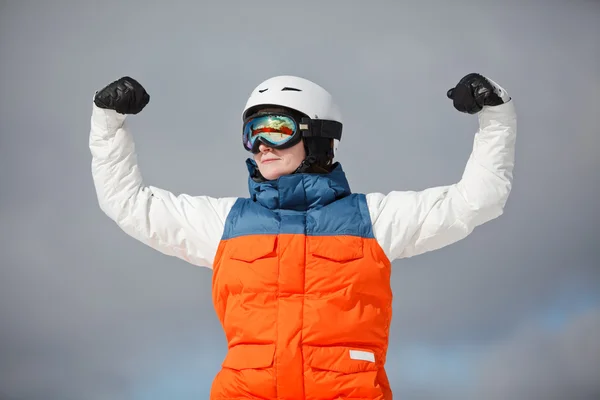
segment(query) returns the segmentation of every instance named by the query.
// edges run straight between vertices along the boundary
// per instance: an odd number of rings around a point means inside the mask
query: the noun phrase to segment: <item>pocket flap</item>
[[[222,364],[223,367],[239,370],[246,369],[266,368],[272,366],[274,357],[275,348],[275,344],[239,344],[229,349],[227,354]]]
[[[311,253],[319,257],[342,262],[358,259],[363,257],[363,239],[360,237],[347,235],[349,236],[340,236],[318,237],[312,238],[310,249]]]
[[[230,256],[233,259],[247,262],[251,262],[271,254],[275,256],[277,236],[271,235],[258,235],[256,236],[249,237],[243,241],[239,241],[232,245]]]
[[[304,356],[309,366],[313,368],[344,373],[353,373],[371,371],[377,371],[379,362],[376,352],[368,349],[342,346],[329,346],[325,347],[317,346],[304,346]]]

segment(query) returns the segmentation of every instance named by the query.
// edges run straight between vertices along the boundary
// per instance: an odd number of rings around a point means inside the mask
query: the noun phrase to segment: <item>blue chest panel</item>
[[[249,178],[250,198],[238,199],[232,208],[226,221],[222,240],[246,235],[267,234],[297,234],[311,236],[323,236],[344,235],[373,238],[373,232],[365,195],[352,193],[341,165],[337,164],[331,172],[326,174],[297,174],[285,175],[276,180],[266,181],[259,181]],[[249,159],[246,164],[252,177],[256,168],[254,161]]]
[[[352,194],[322,207],[302,211],[282,209],[269,209],[250,199],[239,199],[232,208],[226,221],[223,239],[227,239],[240,236],[260,234],[301,234],[309,236],[328,235],[349,235],[367,238],[373,238],[372,226],[364,194]]]

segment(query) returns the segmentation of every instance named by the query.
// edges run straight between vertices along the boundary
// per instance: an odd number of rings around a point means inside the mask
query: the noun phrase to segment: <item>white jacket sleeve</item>
[[[367,195],[367,202],[373,225],[374,235],[390,260],[413,256],[444,247],[468,236],[474,228],[501,215],[511,189],[515,154],[516,126],[516,116],[513,99],[506,103],[492,107],[485,107],[478,113],[479,129],[475,136],[473,149],[461,179],[456,184],[431,188],[421,191],[393,191],[386,195],[379,193],[371,193]]]
[[[237,198],[213,198],[205,196],[194,197],[184,194],[177,196],[168,191],[145,185],[137,163],[134,140],[125,123],[126,116],[111,110],[102,109],[93,105],[89,143],[92,156],[92,175],[100,207],[124,232],[164,254],[175,256],[195,265],[211,268],[224,228],[225,219]]]

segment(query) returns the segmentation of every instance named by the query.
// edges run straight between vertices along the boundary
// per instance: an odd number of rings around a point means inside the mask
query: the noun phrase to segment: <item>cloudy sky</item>
[[[457,182],[469,154],[477,119],[455,111],[444,93],[468,72],[482,72],[501,84],[514,98],[520,119],[514,187],[504,214],[453,246],[393,264],[394,313],[387,368],[396,396],[403,399],[580,400],[600,399],[600,176],[600,131],[597,124],[600,107],[600,1],[452,2],[351,1],[243,2],[162,2],[159,6],[140,1],[0,1],[0,400],[104,400],[205,399],[225,353],[225,340],[211,303],[211,271],[159,253],[128,237],[99,210],[91,177],[88,138],[92,96],[97,89],[126,74],[137,78],[152,96],[148,108],[129,120],[135,135],[140,165],[147,183],[180,193],[243,197],[247,193],[245,157],[240,141],[240,113],[251,89],[270,75],[297,74],[322,84],[336,96],[345,114],[345,135],[339,154],[354,192],[414,190]]]

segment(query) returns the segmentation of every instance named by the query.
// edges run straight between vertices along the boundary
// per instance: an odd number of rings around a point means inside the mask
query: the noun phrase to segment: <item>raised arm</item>
[[[149,101],[149,97],[141,85],[131,78],[126,77],[113,82],[95,95],[92,111],[89,144],[92,155],[92,174],[100,207],[125,232],[136,239],[167,255],[175,256],[196,265],[211,268],[213,261],[224,227],[224,223],[229,211],[237,198],[213,198],[206,196],[175,195],[168,191],[144,184],[137,162],[133,136],[126,124],[127,114],[136,114],[142,110]]]
[[[375,236],[390,260],[413,256],[441,248],[465,238],[478,226],[501,215],[511,190],[515,151],[516,127],[516,116],[514,104],[504,89],[494,82],[477,74],[469,74],[462,79],[456,87],[448,92],[457,110],[471,114],[477,114],[479,119],[479,129],[475,136],[473,149],[461,179],[452,185],[431,188],[421,191],[393,191],[386,195],[379,193],[367,194],[367,200]]]

